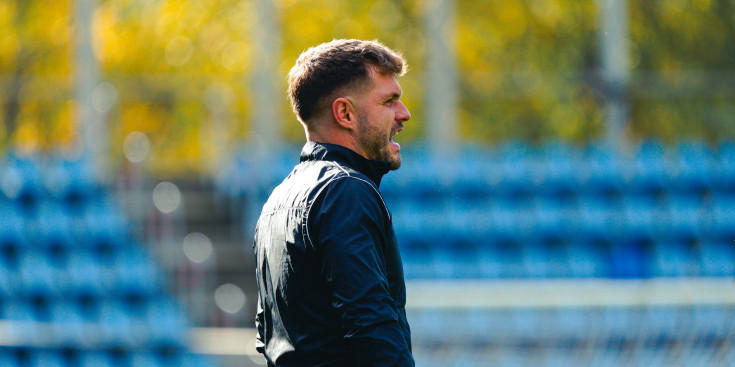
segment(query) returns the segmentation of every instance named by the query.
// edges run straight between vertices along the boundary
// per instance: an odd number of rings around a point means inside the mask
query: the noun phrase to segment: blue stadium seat
[[[434,261],[435,267],[435,278],[454,278],[458,279],[467,278],[480,278],[484,276],[482,261],[484,261],[482,254],[479,249],[480,244],[474,243],[461,238],[451,238],[449,235],[444,237],[438,237],[436,241],[442,244],[437,246],[434,251],[435,255]]]
[[[624,341],[630,338],[634,338],[631,331],[637,331],[637,321],[630,308],[613,306],[607,306],[602,309],[600,321],[600,325],[591,325],[590,328],[596,332],[598,336],[603,336],[611,341]]]
[[[662,220],[668,212],[659,202],[655,197],[635,195],[629,195],[623,200],[622,209],[620,213],[621,227],[623,230],[620,236],[638,238],[657,238],[662,234],[666,234],[666,228],[662,227],[669,222]]]
[[[694,305],[692,311],[692,324],[693,328],[692,332],[692,336],[703,340],[724,338],[730,333],[729,330],[730,329],[727,317],[722,305],[708,305]]]
[[[420,336],[422,342],[438,342],[443,340],[446,335],[454,333],[455,338],[457,332],[460,332],[462,325],[452,325],[452,322],[458,321],[456,315],[459,311],[455,311],[432,309],[424,309],[422,310],[411,310],[407,316],[412,330],[416,330],[415,335]]]
[[[580,221],[578,209],[575,202],[559,197],[541,198],[534,201],[534,207],[532,235],[543,238],[568,238],[578,230],[578,224]]]
[[[115,278],[114,283],[116,291],[120,295],[148,296],[156,294],[163,288],[163,276],[152,258],[139,243],[131,243],[129,248],[118,255],[115,260],[114,269]]]
[[[454,163],[456,174],[453,181],[451,192],[456,195],[461,199],[471,201],[478,200],[483,201],[488,199],[493,189],[493,185],[497,180],[500,163],[499,155],[495,150],[482,147],[470,146],[462,149]]]
[[[142,316],[138,317],[121,301],[117,299],[109,298],[100,300],[97,321],[101,328],[101,333],[99,342],[103,347],[112,348],[133,348],[142,346],[147,340],[147,327]]]
[[[490,212],[491,221],[489,230],[491,236],[495,236],[508,237],[512,236],[521,237],[527,237],[534,228],[534,216],[536,212],[532,202],[527,200],[519,201],[504,199],[498,199],[493,202]]]
[[[583,173],[579,168],[582,164],[581,155],[577,147],[564,142],[556,141],[544,145],[542,158],[544,159],[543,170],[543,176],[539,183],[538,190],[544,195],[563,200],[568,200],[574,197],[580,190],[583,177]]]
[[[665,148],[661,142],[654,140],[649,140],[640,145],[639,149],[635,157],[633,174],[628,181],[629,191],[649,196],[656,196],[665,192],[670,188],[671,180],[674,175],[672,171],[672,164]]]
[[[626,237],[628,238],[623,238],[618,242],[612,243],[610,248],[611,270],[611,276],[617,278],[646,278],[650,276],[651,270],[649,267],[650,263],[650,256],[651,238]]]
[[[665,239],[654,241],[652,249],[650,269],[653,277],[675,277],[696,276],[700,273],[698,257],[696,246],[696,239],[689,237],[669,237]]]
[[[66,299],[55,299],[50,306],[50,322],[53,332],[53,337],[56,343],[62,347],[83,348],[91,343],[93,335],[86,325],[87,320],[82,316],[82,312],[76,303]]]
[[[579,170],[580,178],[580,183],[579,194],[586,196],[602,198],[618,197],[623,190],[624,163],[616,149],[603,143],[594,143],[589,145],[584,149],[581,160],[585,163],[575,168]]]
[[[17,206],[10,202],[4,200],[0,200],[0,215],[2,215],[2,220],[0,220],[0,261],[13,266],[17,266],[19,260],[18,256],[21,250],[28,248],[30,245],[24,229],[27,225],[24,217]]]
[[[399,170],[393,171],[384,176],[379,190],[388,197],[399,197],[410,200],[425,196],[433,192],[436,187],[439,186],[435,172],[430,168],[431,150],[424,145],[413,145],[402,150],[402,165]]]
[[[720,194],[712,196],[712,214],[714,218],[711,229],[713,237],[731,242],[735,237],[735,194]]]
[[[604,237],[588,237],[576,236],[571,238],[567,246],[569,256],[568,260],[570,275],[576,278],[603,278],[611,276],[610,242],[608,238]]]
[[[113,270],[109,265],[101,261],[94,253],[81,249],[79,249],[69,254],[65,272],[67,277],[67,291],[70,296],[75,297],[84,297],[86,296],[98,298],[104,297],[113,294],[115,280]]]
[[[621,224],[620,219],[621,208],[619,203],[595,196],[580,198],[578,205],[579,209],[577,216],[579,221],[575,224],[577,235],[588,238],[601,238],[612,239],[619,233]]]
[[[213,359],[207,356],[202,355],[198,354],[194,354],[186,353],[188,354],[183,354],[178,362],[177,366],[184,367],[215,367],[216,365]]]
[[[100,250],[120,248],[128,243],[129,239],[130,228],[124,216],[124,210],[110,197],[102,197],[88,203],[84,209],[84,226],[81,230],[80,236],[83,240],[85,246]]]
[[[705,222],[708,209],[700,197],[686,195],[682,196],[672,197],[667,208],[667,212],[662,226],[666,234],[671,237],[678,238],[701,238],[704,234]]]
[[[557,339],[563,342],[567,340],[571,342],[589,340],[589,326],[587,320],[589,311],[582,308],[570,307],[563,307],[552,311],[551,324],[546,331],[552,334]]]
[[[715,240],[713,241],[705,241],[700,244],[699,252],[701,268],[700,273],[704,276],[727,277],[735,276],[735,249],[732,240]]]
[[[7,367],[19,367],[21,366],[20,362],[17,357],[13,350],[4,347],[0,347],[0,366]]]
[[[93,351],[84,351],[78,358],[79,367],[116,367],[118,366],[115,362],[113,357],[109,353],[102,351]]]
[[[30,302],[24,299],[16,298],[9,298],[0,303],[0,319],[11,321],[17,326],[13,330],[15,339],[25,343],[30,343],[37,340],[40,336],[40,331],[37,324],[38,318]]]
[[[735,141],[724,141],[718,148],[718,159],[715,170],[716,180],[715,186],[717,191],[730,194],[735,194]]]
[[[0,260],[0,303],[3,298],[9,298],[14,296],[18,285],[17,274],[13,271],[7,266],[4,261]]]
[[[45,182],[46,191],[53,197],[63,203],[65,209],[71,212],[78,212],[82,208],[86,201],[91,200],[102,194],[102,189],[95,179],[93,167],[93,161],[84,157],[71,160],[58,156],[51,158],[45,171]]]
[[[399,236],[399,244],[406,279],[430,279],[436,277],[435,260],[436,256],[434,254],[436,250],[431,243],[426,242],[423,238],[416,236]]]
[[[27,367],[71,367],[60,351],[51,349],[33,349],[29,355]]]
[[[678,144],[676,151],[675,169],[676,173],[671,189],[680,194],[693,194],[700,195],[701,193],[710,191],[714,187],[716,160],[710,149],[704,142],[696,141],[683,141]]]
[[[33,247],[44,248],[53,251],[60,251],[64,252],[76,245],[69,216],[68,216],[65,208],[59,203],[54,200],[46,198],[42,198],[38,200],[36,212],[31,221],[27,227],[28,232],[27,236],[32,242]]]
[[[17,155],[11,154],[7,159],[5,167],[2,168],[3,173],[1,189],[4,195],[11,200],[16,201],[21,208],[27,213],[31,213],[35,210],[35,206],[38,199],[44,195],[44,191],[41,174],[38,163],[32,158],[21,157]]]
[[[504,312],[484,309],[469,309],[464,311],[466,320],[464,324],[457,329],[463,329],[466,338],[477,341],[488,340],[497,340],[503,338],[503,334],[507,333],[507,330],[503,330],[508,324],[506,316]]]
[[[639,332],[641,332],[646,339],[655,341],[664,340],[674,340],[680,330],[680,326],[681,320],[686,319],[685,310],[679,307],[665,306],[648,306],[643,315],[646,324],[640,328]]]
[[[162,362],[154,353],[146,351],[139,351],[130,353],[129,358],[130,362],[129,367],[166,367],[167,365]]]
[[[450,198],[441,209],[435,210],[439,212],[437,217],[441,217],[444,211],[442,229],[452,234],[453,237],[462,238],[480,244],[486,241],[488,232],[491,228],[493,206],[492,202],[488,198],[482,199]],[[404,223],[396,223],[398,227]]]
[[[540,236],[542,237],[530,238],[524,241],[523,252],[524,272],[527,277],[536,278],[561,278],[570,276],[571,272],[565,239],[557,236]]]
[[[154,346],[170,348],[185,348],[187,341],[187,333],[186,329],[188,322],[180,305],[172,298],[165,296],[160,296],[150,300],[147,305],[146,318],[147,322],[151,329],[151,341]]]
[[[500,147],[500,155],[501,163],[500,167],[501,179],[495,186],[495,195],[508,198],[524,198],[529,196],[535,192],[535,186],[542,175],[542,169],[539,158],[539,153],[532,147],[526,144],[515,142],[509,142]]]
[[[25,297],[40,297],[45,298],[58,296],[61,288],[60,284],[64,279],[64,277],[59,277],[58,273],[45,252],[34,250],[27,250],[22,253],[20,265],[20,278],[22,286],[20,289]]]
[[[521,278],[526,276],[521,237],[497,233],[490,233],[485,244],[480,247],[483,273],[486,277],[493,278]]]

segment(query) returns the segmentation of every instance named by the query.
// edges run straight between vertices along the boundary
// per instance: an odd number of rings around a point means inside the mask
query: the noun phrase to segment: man
[[[400,146],[393,141],[393,136],[401,131],[410,114],[400,100],[402,91],[396,79],[405,73],[406,65],[401,56],[375,41],[335,40],[307,50],[299,58],[289,74],[289,97],[294,111],[305,130],[307,142],[301,153],[300,163],[274,191],[264,206],[256,228],[254,247],[259,296],[256,324],[258,332],[256,346],[271,366],[414,366],[409,329],[404,308],[406,295],[402,266],[390,214],[378,189],[382,175],[401,166]]]

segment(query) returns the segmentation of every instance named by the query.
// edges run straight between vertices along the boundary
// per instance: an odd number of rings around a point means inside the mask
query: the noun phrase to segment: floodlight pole
[[[281,85],[277,70],[280,63],[281,33],[277,16],[277,10],[272,0],[257,0],[255,4],[255,10],[256,21],[250,36],[254,46],[252,78],[251,82],[254,101],[252,110],[253,138],[260,139],[262,144],[269,149],[279,149],[281,122],[281,103],[284,99],[284,91],[280,91],[278,87]]]
[[[265,199],[264,195],[267,190],[263,187],[273,173],[274,160],[282,148],[281,133],[282,120],[281,115],[281,104],[285,97],[285,91],[280,90],[281,78],[278,74],[278,66],[280,65],[281,33],[276,6],[272,0],[255,0],[255,21],[249,36],[254,46],[252,55],[253,61],[250,84],[253,92],[253,102],[251,119],[252,131],[247,142],[248,149],[250,153],[248,159],[254,162],[254,170],[250,174],[251,180],[247,188],[248,193],[247,212],[244,223],[246,230],[246,238],[252,238],[252,232]]]
[[[75,0],[76,41],[75,46],[76,85],[75,94],[78,111],[78,130],[82,145],[85,159],[91,160],[96,177],[100,182],[104,182],[108,177],[109,164],[108,149],[109,139],[103,115],[95,110],[93,102],[93,96],[95,88],[99,82],[99,68],[93,52],[91,27],[93,15],[97,0]]]
[[[458,101],[458,86],[453,35],[454,25],[454,0],[428,0],[426,6],[424,27],[426,31],[427,51],[425,79],[426,86],[425,91],[427,134],[427,138],[438,157],[450,157],[456,151],[458,143],[457,107]]]
[[[628,31],[627,16],[627,0],[598,0],[601,27],[600,32],[601,62],[607,100],[606,116],[608,132],[607,137],[611,146],[620,149],[626,144],[625,133],[629,118],[629,108],[627,88],[630,76],[629,69],[629,51],[627,35]]]

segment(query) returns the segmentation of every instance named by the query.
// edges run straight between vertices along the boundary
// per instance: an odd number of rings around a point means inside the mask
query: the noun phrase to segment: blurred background
[[[0,13],[0,366],[260,366],[264,361],[254,350],[253,318],[257,298],[252,251],[253,227],[265,198],[297,161],[304,133],[288,107],[285,76],[300,52],[334,38],[377,39],[404,54],[411,69],[400,81],[412,119],[397,139],[402,145],[404,167],[387,175],[380,188],[394,216],[408,284],[408,312],[417,366],[726,366],[735,364],[735,133],[735,3],[729,0],[594,0],[410,0],[348,1],[261,0],[1,0]]]

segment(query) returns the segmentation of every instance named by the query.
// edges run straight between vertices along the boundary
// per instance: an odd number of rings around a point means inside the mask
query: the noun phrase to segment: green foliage
[[[103,111],[109,128],[113,156],[122,157],[122,142],[132,131],[146,132],[152,143],[152,155],[148,163],[154,171],[172,174],[213,169],[224,158],[225,148],[247,139],[250,133],[253,93],[248,82],[260,59],[255,50],[254,38],[257,17],[255,0],[99,0],[93,16],[93,49],[100,68],[100,81],[112,86],[111,109]],[[493,144],[512,139],[540,142],[553,138],[583,143],[605,135],[605,92],[600,79],[598,1],[565,0],[455,0],[456,16],[452,27],[460,90],[458,124],[463,141]],[[628,133],[632,138],[657,137],[670,142],[684,138],[700,138],[712,141],[735,138],[735,86],[735,3],[729,0],[628,0],[631,83],[628,89],[631,109]],[[74,145],[78,140],[76,103],[74,99],[74,1],[9,0],[0,2],[0,138],[3,147],[13,146],[25,150],[45,150]],[[285,94],[285,76],[299,53],[311,46],[336,38],[376,39],[403,52],[411,68],[401,80],[405,102],[413,116],[401,138],[409,143],[425,136],[423,104],[424,66],[427,55],[423,16],[428,0],[341,1],[337,0],[279,0],[275,3],[281,35],[279,69],[284,139],[294,142],[303,140],[303,130],[291,113]]]

